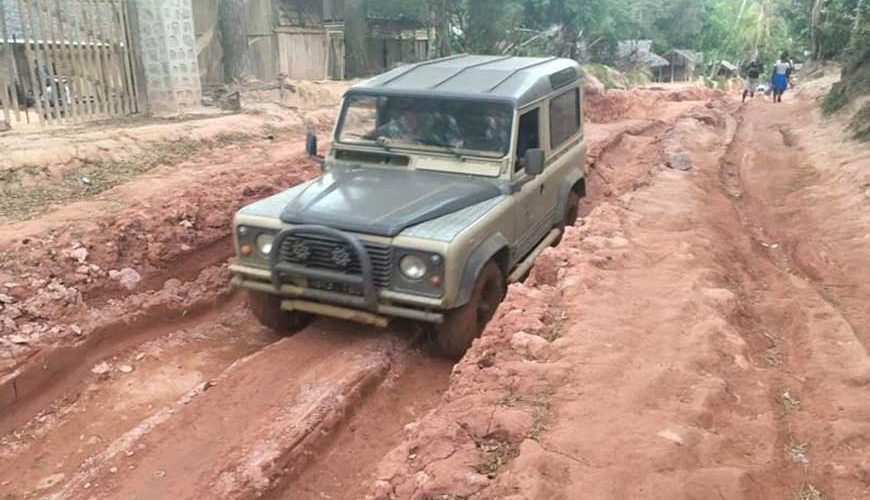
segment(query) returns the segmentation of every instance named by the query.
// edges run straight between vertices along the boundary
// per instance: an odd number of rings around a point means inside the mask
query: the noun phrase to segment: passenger
[[[399,117],[392,120],[380,127],[377,131],[377,136],[407,143],[414,143],[418,142],[419,124],[417,113],[409,107],[406,107],[401,110]]]
[[[499,106],[495,104],[491,104],[486,107],[484,115],[485,128],[483,141],[485,150],[499,152],[506,152],[508,147],[510,134],[510,119],[507,113]]]
[[[753,59],[747,68],[744,80],[745,85],[742,100],[746,101],[747,95],[754,99],[755,95],[755,92],[758,86],[758,80],[763,69],[760,63],[755,59]]]
[[[773,92],[774,102],[778,103],[782,103],[782,96],[788,87],[788,80],[792,70],[792,66],[789,60],[788,53],[784,52],[774,65],[771,80],[771,85]]]

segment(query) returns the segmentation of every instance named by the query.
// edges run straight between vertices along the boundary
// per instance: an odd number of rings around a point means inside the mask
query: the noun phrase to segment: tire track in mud
[[[775,483],[782,491],[790,491],[798,498],[819,498],[824,495],[834,498],[860,498],[868,493],[867,487],[856,486],[855,477],[870,477],[870,467],[861,457],[870,453],[870,441],[855,438],[867,432],[865,420],[870,406],[854,396],[855,391],[870,384],[870,364],[867,357],[866,338],[851,318],[868,314],[868,310],[852,310],[832,298],[824,286],[825,276],[805,266],[795,254],[793,246],[783,242],[783,232],[813,231],[802,218],[782,217],[783,207],[789,203],[777,185],[783,175],[771,172],[788,172],[787,178],[814,177],[812,169],[793,159],[789,149],[797,145],[797,138],[792,134],[780,144],[774,140],[782,131],[781,126],[757,135],[759,114],[744,110],[740,115],[738,129],[720,164],[720,180],[723,190],[730,199],[743,233],[749,244],[735,248],[735,291],[739,298],[739,307],[734,321],[750,345],[754,355],[753,363],[768,372],[770,409],[777,417],[777,440],[768,471],[757,476],[758,483]],[[746,180],[748,173],[755,179],[769,175],[775,176],[775,182],[752,184]],[[759,162],[757,150],[764,143],[765,159]],[[789,207],[793,214],[809,207]]]

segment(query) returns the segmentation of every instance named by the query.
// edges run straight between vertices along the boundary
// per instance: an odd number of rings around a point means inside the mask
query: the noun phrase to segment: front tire
[[[444,322],[434,326],[436,341],[439,351],[447,357],[457,360],[461,359],[475,338],[479,337],[486,325],[492,318],[506,293],[505,277],[498,265],[494,261],[489,261],[480,272],[468,303],[461,307],[445,313]]]
[[[258,320],[260,324],[276,332],[285,335],[291,335],[302,329],[309,324],[312,318],[310,314],[303,313],[296,311],[286,311],[281,308],[281,298],[267,293],[252,291],[248,291],[248,304],[253,314]]]

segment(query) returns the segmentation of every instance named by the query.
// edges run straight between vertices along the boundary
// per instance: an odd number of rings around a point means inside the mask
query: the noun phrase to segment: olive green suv
[[[288,332],[301,328],[315,314],[383,326],[396,317],[430,324],[438,345],[446,355],[460,358],[494,314],[505,294],[507,284],[523,278],[543,249],[558,242],[565,226],[576,222],[579,200],[585,195],[585,144],[583,131],[581,73],[577,63],[567,59],[462,55],[401,67],[353,87],[345,95],[327,156],[318,158],[316,136],[308,135],[307,150],[323,165],[321,176],[245,207],[236,214],[233,226],[237,260],[231,268],[235,285],[249,290],[252,310],[263,325]]]

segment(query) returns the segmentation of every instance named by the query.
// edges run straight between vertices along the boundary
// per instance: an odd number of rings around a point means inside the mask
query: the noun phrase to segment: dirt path
[[[271,193],[263,184],[296,182],[314,170],[286,145],[270,146],[271,141],[218,147],[190,160],[206,176],[215,173],[210,191],[197,190],[173,171],[168,191],[151,190],[90,229],[53,236],[36,229],[28,249],[12,241],[27,258],[16,261],[13,278],[39,279],[33,263],[49,255],[47,268],[77,294],[65,308],[39,309],[43,295],[28,295],[30,286],[8,287],[35,326],[81,322],[87,334],[68,345],[86,355],[71,365],[21,363],[55,371],[38,398],[10,405],[0,424],[15,430],[0,440],[0,486],[9,498],[336,498],[462,498],[784,498],[809,488],[860,498],[866,444],[860,418],[867,410],[860,395],[867,385],[866,353],[856,354],[846,316],[862,312],[836,306],[800,273],[788,272],[760,241],[746,212],[765,217],[776,227],[780,216],[752,203],[769,195],[749,174],[762,168],[749,161],[759,144],[731,101],[698,101],[715,95],[648,92],[648,101],[619,100],[618,121],[590,126],[591,197],[584,205],[584,225],[570,230],[560,248],[547,251],[526,284],[514,286],[489,331],[455,367],[422,351],[416,328],[400,323],[388,332],[322,320],[294,337],[281,339],[260,329],[227,284],[225,230],[233,206]],[[142,271],[141,281],[129,291],[107,277],[107,270],[128,265]],[[239,161],[254,161],[278,150],[276,161],[245,168]],[[66,281],[83,265],[90,269],[81,281]],[[84,264],[72,252],[88,248]],[[31,338],[50,338],[50,329]],[[108,242],[122,246],[105,252]]]
[[[438,409],[419,421],[410,435],[381,464],[373,490],[376,498],[496,498],[500,499],[647,498],[807,498],[867,498],[870,494],[867,387],[870,382],[870,363],[855,319],[868,314],[867,294],[859,291],[867,281],[867,254],[857,250],[870,225],[853,183],[822,180],[828,168],[805,161],[811,147],[831,150],[842,145],[807,144],[807,151],[793,152],[801,137],[782,138],[777,124],[812,107],[798,103],[774,110],[759,102],[743,113],[729,100],[683,118],[658,142],[667,163],[668,151],[690,155],[690,171],[654,168],[645,186],[626,182],[586,216],[584,226],[568,233],[559,248],[546,252],[527,284],[514,286],[494,323],[455,370],[454,378]],[[812,277],[785,238],[812,240],[824,233],[831,267],[851,270]],[[629,136],[630,148],[615,147],[600,158],[598,165],[626,165],[623,172],[644,171],[651,163],[651,141]],[[837,296],[826,286],[833,278],[850,292]],[[866,156],[855,155],[866,170]],[[808,190],[815,203],[805,203]]]

